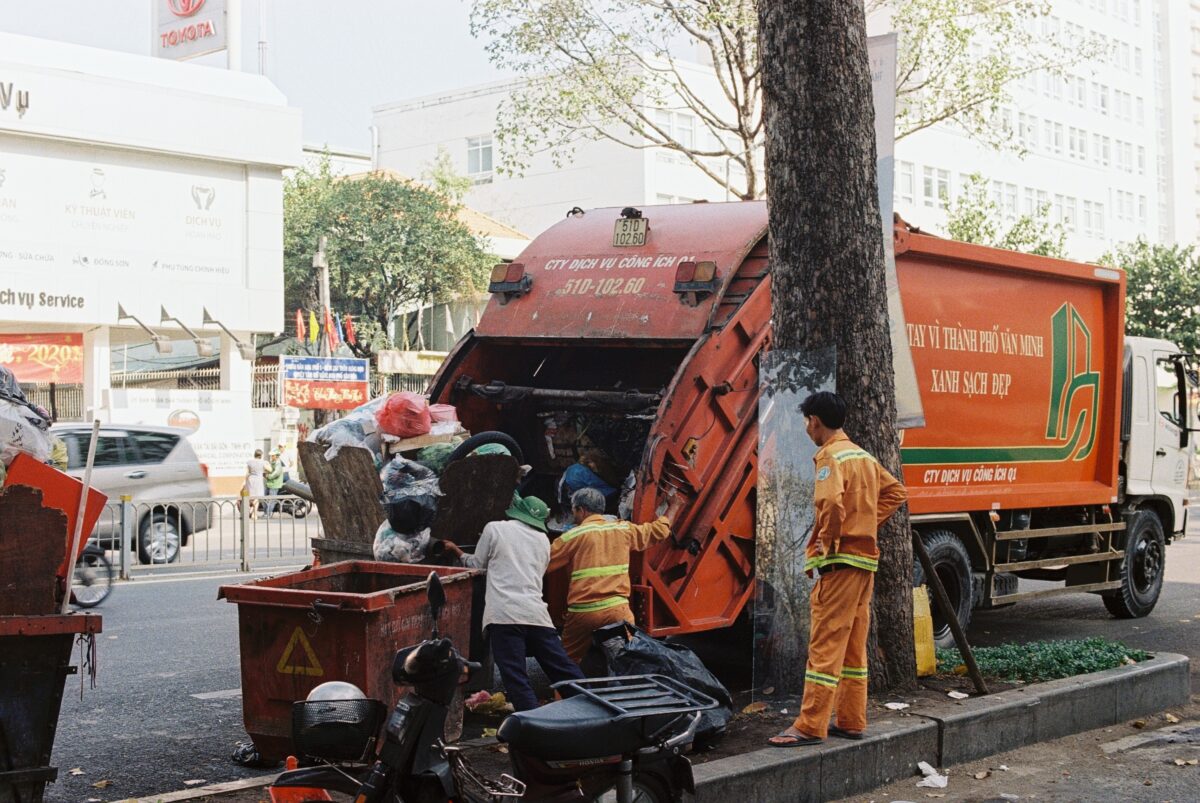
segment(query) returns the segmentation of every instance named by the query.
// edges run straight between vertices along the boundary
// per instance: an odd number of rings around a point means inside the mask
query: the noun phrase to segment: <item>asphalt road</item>
[[[228,759],[235,742],[246,737],[242,729],[236,605],[216,599],[219,585],[244,581],[245,575],[224,578],[142,579],[119,585],[97,611],[103,615],[103,632],[98,638],[99,686],[93,690],[85,687],[81,701],[79,678],[68,678],[52,763],[59,768],[59,781],[47,788],[47,801],[78,803],[89,799],[116,800],[185,788],[187,780],[223,781],[260,774],[265,771],[244,769]],[[107,780],[112,784],[100,790],[92,784]],[[71,775],[72,768],[82,769],[83,775]]]
[[[236,605],[215,599],[219,585],[245,581],[246,574],[222,577],[156,577],[120,584],[98,611],[104,615],[104,632],[99,637],[99,688],[85,690],[80,701],[78,678],[69,678],[52,763],[60,768],[60,781],[48,788],[47,800],[57,803],[97,800],[110,801],[186,788],[186,781],[202,780],[211,783],[262,774],[264,770],[245,769],[228,760],[231,749],[245,735],[242,727]],[[1143,620],[1112,620],[1096,596],[1076,595],[1030,602],[1000,611],[976,612],[969,632],[974,644],[1099,636],[1121,640],[1130,646],[1183,653],[1193,658],[1193,690],[1200,688],[1200,528],[1196,526],[1188,539],[1172,545],[1167,552],[1167,582],[1156,610]],[[91,786],[104,779],[113,783],[104,789]],[[72,768],[82,769],[83,775],[70,775]],[[1083,788],[1078,799],[1090,799]]]

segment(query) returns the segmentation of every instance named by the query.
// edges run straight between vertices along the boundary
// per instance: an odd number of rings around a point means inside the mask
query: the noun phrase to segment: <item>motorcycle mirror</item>
[[[441,611],[445,604],[446,600],[445,592],[439,576],[436,572],[431,572],[427,581],[427,598],[430,611],[433,622],[433,632],[435,639],[437,635],[437,622]]]

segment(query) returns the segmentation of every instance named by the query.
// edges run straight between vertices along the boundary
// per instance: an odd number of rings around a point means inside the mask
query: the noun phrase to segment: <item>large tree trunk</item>
[[[766,175],[772,279],[773,348],[811,354],[832,347],[836,349],[836,387],[851,409],[846,429],[852,439],[900,476],[891,345],[886,300],[884,257],[877,185],[874,116],[862,0],[760,0],[760,49],[763,66],[766,131]],[[871,686],[876,689],[911,687],[915,680],[912,616],[912,555],[907,512],[901,509],[880,532],[880,569],[876,579],[870,662]]]

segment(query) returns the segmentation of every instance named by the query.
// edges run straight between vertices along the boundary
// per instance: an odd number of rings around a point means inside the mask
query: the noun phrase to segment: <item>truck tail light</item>
[[[525,273],[525,264],[517,262],[503,264],[498,264],[492,270],[488,289],[489,293],[500,294],[500,300],[502,305],[506,303],[513,298],[525,295],[530,291],[533,278]]]
[[[709,261],[685,261],[678,264],[674,284],[674,292],[680,295],[683,302],[689,306],[696,306],[700,300],[714,292],[717,288],[717,267],[715,262]]]

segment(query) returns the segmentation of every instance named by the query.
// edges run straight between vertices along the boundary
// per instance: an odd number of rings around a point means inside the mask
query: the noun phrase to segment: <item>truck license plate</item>
[[[621,218],[615,222],[613,241],[613,247],[636,247],[645,245],[648,228],[648,218]]]

